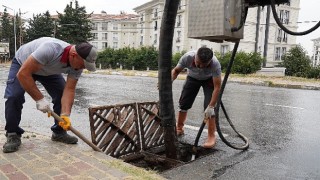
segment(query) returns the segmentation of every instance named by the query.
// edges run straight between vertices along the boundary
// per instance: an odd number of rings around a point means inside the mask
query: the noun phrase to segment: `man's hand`
[[[60,117],[65,121],[59,121],[59,126],[60,126],[66,131],[70,130],[71,122],[71,120],[69,116],[65,115],[61,115]]]
[[[44,98],[41,99],[37,101],[36,100],[36,105],[37,109],[43,112],[44,113],[46,113],[50,111],[50,103]]]
[[[215,110],[213,106],[208,106],[205,111],[204,114],[205,112],[205,118],[212,118],[210,117],[215,116]]]

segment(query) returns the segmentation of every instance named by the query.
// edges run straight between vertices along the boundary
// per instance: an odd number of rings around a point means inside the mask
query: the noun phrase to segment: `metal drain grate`
[[[136,103],[119,105],[91,107],[89,108],[90,124],[92,142],[96,145],[106,154],[114,157],[118,157],[132,153],[138,152],[162,145],[164,144],[163,129],[161,126],[161,121],[158,115],[159,107],[157,102],[146,102],[144,103]]]
[[[153,102],[153,103],[148,102],[150,103],[138,103],[139,120],[141,128],[142,144],[142,150],[147,150],[154,147],[157,147],[164,144],[163,129],[161,126],[161,120],[159,116],[158,115],[159,108],[158,103]]]

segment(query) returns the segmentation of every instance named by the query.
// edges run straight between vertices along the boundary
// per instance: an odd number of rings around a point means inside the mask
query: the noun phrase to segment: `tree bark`
[[[166,0],[161,24],[160,35],[159,54],[158,63],[159,69],[158,73],[159,93],[160,112],[160,116],[162,120],[162,125],[164,129],[164,136],[166,152],[166,157],[168,158],[177,159],[177,140],[175,130],[175,123],[176,123],[173,103],[172,90],[171,70],[172,68],[172,45],[174,30],[178,6],[180,1],[176,0]]]

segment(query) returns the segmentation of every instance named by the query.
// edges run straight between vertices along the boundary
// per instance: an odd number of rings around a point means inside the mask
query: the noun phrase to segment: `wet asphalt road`
[[[165,177],[169,179],[285,179],[320,179],[320,120],[319,104],[320,100],[320,91],[276,88],[246,85],[242,85],[235,83],[229,83],[224,91],[223,102],[229,115],[238,131],[244,134],[249,140],[250,146],[247,151],[234,150],[227,146],[218,138],[214,153],[197,159],[187,164],[161,173]],[[71,117],[73,126],[88,138],[90,138],[88,107],[96,105],[111,105],[137,102],[158,101],[157,78],[91,74],[85,74],[80,78],[76,94],[76,99]],[[21,125],[25,130],[38,132],[43,134],[50,135],[50,127],[53,121],[44,114],[36,110],[35,102],[31,100],[30,96],[26,94],[26,102],[24,107]],[[193,144],[197,132],[193,127],[200,126],[202,119],[202,106],[203,96],[201,91],[193,107],[189,112],[186,133],[180,140]],[[8,68],[0,67],[0,95],[3,97]],[[173,85],[173,95],[176,107],[183,82],[182,80],[176,80]],[[232,132],[221,113],[221,127],[225,135],[232,137]],[[4,124],[4,98],[0,106],[0,123]],[[206,133],[204,132],[199,144],[203,143]],[[235,138],[231,140],[241,142],[241,140]]]

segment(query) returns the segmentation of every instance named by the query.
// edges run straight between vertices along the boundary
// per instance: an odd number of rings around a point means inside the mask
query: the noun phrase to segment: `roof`
[[[139,15],[133,14],[128,14],[123,12],[120,14],[109,14],[105,13],[95,14],[91,14],[91,16],[87,19],[94,20],[129,20],[136,19],[140,16]],[[58,15],[52,15],[51,17],[55,19],[59,18],[58,17]]]

